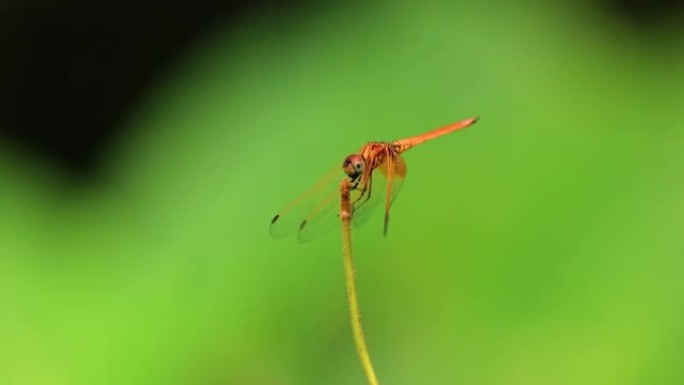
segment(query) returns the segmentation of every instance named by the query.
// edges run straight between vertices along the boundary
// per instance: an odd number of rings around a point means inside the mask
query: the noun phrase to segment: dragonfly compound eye
[[[343,168],[345,172],[349,177],[354,178],[358,177],[364,171],[365,165],[365,161],[362,156],[358,154],[353,154],[355,155],[350,155],[346,157],[343,163]]]

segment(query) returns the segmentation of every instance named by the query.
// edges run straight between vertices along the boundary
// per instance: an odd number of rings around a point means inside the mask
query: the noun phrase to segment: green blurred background
[[[370,350],[381,384],[684,384],[684,242],[683,115],[684,95],[684,29],[671,22],[649,39],[587,2],[528,0],[514,3],[412,1],[316,5],[302,8],[295,19],[276,18],[273,12],[255,13],[228,28],[213,29],[172,65],[121,124],[128,129],[109,147],[98,183],[63,184],[58,166],[7,139],[0,146],[0,384],[364,384],[365,380],[356,357],[347,314],[339,235],[334,232],[311,245],[270,238],[267,226],[274,213],[367,141],[399,139],[477,114],[479,124],[407,152],[408,177],[394,205],[389,235],[383,239],[381,211],[354,235],[360,298]]]

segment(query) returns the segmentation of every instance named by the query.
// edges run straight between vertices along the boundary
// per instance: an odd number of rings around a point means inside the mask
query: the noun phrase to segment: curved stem
[[[352,213],[349,194],[350,188],[350,180],[346,178],[342,180],[340,187],[341,195],[341,207],[340,212],[342,236],[342,247],[344,264],[345,276],[351,321],[357,353],[369,384],[372,385],[378,385],[378,383],[367,347],[361,323],[361,318],[357,295],[355,272],[352,249],[351,224]]]

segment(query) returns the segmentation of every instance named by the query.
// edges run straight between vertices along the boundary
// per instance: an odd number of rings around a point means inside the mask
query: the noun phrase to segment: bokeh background
[[[380,211],[354,235],[360,298],[370,350],[382,384],[684,384],[684,177],[684,20],[678,3],[625,1],[414,2],[198,2],[142,2],[9,1],[0,6],[2,36],[0,150],[0,384],[364,384],[348,321],[339,237],[335,232],[311,244],[270,238],[267,225],[275,212],[366,141],[402,138],[475,115],[483,117],[477,125],[407,152],[408,178],[394,205],[389,236],[382,238]]]

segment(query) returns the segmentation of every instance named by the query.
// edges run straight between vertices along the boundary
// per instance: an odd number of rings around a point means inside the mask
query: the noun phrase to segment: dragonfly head
[[[353,154],[346,157],[343,163],[343,169],[347,176],[349,176],[353,181],[360,177],[364,170],[365,170],[366,164],[365,160],[363,156],[359,154]]]

